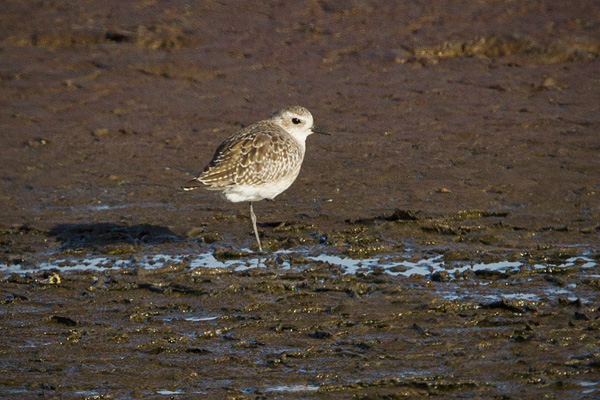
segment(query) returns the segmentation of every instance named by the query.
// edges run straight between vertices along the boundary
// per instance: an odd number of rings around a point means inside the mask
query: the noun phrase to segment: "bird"
[[[259,251],[263,251],[257,228],[257,220],[253,208],[253,202],[273,199],[291,186],[299,174],[305,153],[305,142],[307,137],[313,133],[331,135],[329,131],[315,126],[312,115],[306,108],[299,106],[290,106],[281,109],[273,114],[270,118],[251,124],[222,142],[216,150],[212,159],[197,177],[182,189],[188,191],[201,188],[220,192],[222,197],[233,203],[249,202],[250,216]]]

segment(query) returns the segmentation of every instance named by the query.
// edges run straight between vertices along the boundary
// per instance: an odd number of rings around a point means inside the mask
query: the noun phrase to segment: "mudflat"
[[[451,2],[342,1],[338,2],[101,2],[4,2],[0,20],[0,319],[0,398],[518,398],[593,399],[599,394],[600,186],[600,17],[596,1]],[[238,130],[290,104],[304,105],[333,136],[309,136],[303,168],[297,181],[274,201],[254,204],[266,255],[257,255],[246,205],[226,203],[214,193],[179,189],[206,165],[219,143]],[[428,273],[397,274],[407,263],[433,259],[445,267]],[[231,267],[195,265],[195,256],[207,254]],[[319,255],[366,264],[351,272]],[[517,267],[498,269],[452,269],[505,262]],[[98,256],[104,260],[101,268],[88,268]],[[165,254],[150,264],[143,260]]]

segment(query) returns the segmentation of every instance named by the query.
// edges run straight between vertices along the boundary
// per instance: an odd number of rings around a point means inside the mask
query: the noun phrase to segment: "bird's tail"
[[[197,178],[193,178],[186,186],[182,186],[181,189],[185,191],[190,191],[205,187],[205,185]]]

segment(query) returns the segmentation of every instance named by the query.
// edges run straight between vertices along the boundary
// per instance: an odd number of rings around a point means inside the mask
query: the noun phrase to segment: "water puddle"
[[[583,382],[578,382],[579,385],[585,388],[588,388],[583,391],[584,394],[589,394],[598,391],[598,388],[594,387],[600,385],[600,381],[581,381]]]
[[[469,269],[473,271],[483,270],[505,272],[511,270],[517,270],[524,265],[523,263],[506,261],[491,263],[468,264],[458,266],[448,267],[443,259],[442,255],[420,260],[415,262],[409,261],[395,261],[391,260],[392,257],[361,259],[359,260],[329,255],[320,255],[316,257],[307,257],[315,261],[321,261],[342,267],[350,274],[354,274],[358,272],[367,272],[376,268],[383,268],[384,271],[392,275],[401,275],[406,276],[417,275],[428,276],[437,271],[438,272],[444,271],[450,274],[459,273],[463,272]],[[574,264],[565,263],[563,267],[574,265]],[[572,263],[578,258],[573,258]]]
[[[100,396],[101,395],[100,392],[93,390],[78,390],[80,391],[76,391],[73,393],[77,396],[82,396],[87,398],[90,397]]]
[[[256,394],[261,392],[268,393],[292,393],[313,392],[318,390],[321,387],[317,385],[303,384],[294,384],[290,385],[280,385],[272,386],[259,390],[256,388],[251,388],[241,389],[241,392],[245,394]],[[187,393],[182,389],[174,390],[162,389],[154,392],[159,395],[172,396],[183,395]],[[198,391],[190,393],[197,394],[202,394],[203,392]]]
[[[200,316],[187,316],[179,314],[175,314],[177,315],[167,316],[162,318],[163,321],[169,322],[177,320],[181,320],[189,322],[201,322],[217,320],[218,319],[222,317],[220,316],[214,316],[210,315],[206,316],[198,315]]]
[[[93,256],[85,258],[52,259],[36,263],[7,265],[0,263],[0,272],[7,272],[4,279],[13,274],[22,275],[30,273],[35,274],[41,271],[50,271],[62,273],[73,271],[91,270],[96,271],[144,268],[142,269],[179,268],[190,270],[201,268],[216,268],[240,271],[256,268],[268,268],[276,262],[279,269],[300,271],[312,267],[316,263],[325,263],[339,268],[346,274],[357,274],[384,273],[392,275],[409,277],[415,275],[434,279],[435,273],[446,274],[446,281],[461,277],[465,272],[489,271],[499,273],[508,273],[521,270],[563,269],[577,266],[595,275],[597,263],[589,257],[581,256],[569,258],[559,265],[527,264],[517,261],[505,261],[490,263],[446,262],[441,255],[414,261],[404,260],[396,255],[390,255],[377,258],[357,259],[325,254],[312,255],[307,251],[296,251],[292,254],[301,256],[310,262],[290,264],[290,251],[284,250],[260,257],[253,255],[250,250],[241,250],[251,255],[239,259],[229,260],[216,259],[213,253],[173,255],[163,253],[125,258],[113,256]],[[463,298],[477,298],[492,301],[496,301],[500,299],[538,302],[548,298],[564,297],[572,301],[579,298],[583,301],[588,301],[577,294],[577,285],[573,283],[566,286],[548,286],[531,291],[523,292],[513,285],[498,286],[493,284],[494,279],[477,279],[477,289],[471,290],[466,289],[458,290],[452,285],[440,285],[438,295],[451,301]],[[176,319],[194,323],[220,319],[219,315],[189,315],[164,316],[165,322]]]
[[[314,385],[296,384],[298,385],[280,385],[268,387],[263,390],[265,392],[288,393],[292,393],[309,392],[316,391],[321,387]]]
[[[98,212],[103,211],[114,210],[118,210],[130,208],[165,208],[167,209],[172,208],[172,205],[165,203],[142,203],[120,204],[107,204],[100,202],[96,204],[80,206],[72,206],[50,206],[43,208],[46,210],[67,210],[71,212],[74,210],[80,210]]]
[[[184,394],[186,393],[182,390],[175,390],[175,391],[163,389],[164,390],[158,390],[156,393],[160,395],[179,395]]]
[[[221,260],[214,257],[213,253],[180,255],[158,254],[136,257],[124,258],[105,256],[95,256],[84,258],[68,258],[43,261],[36,265],[24,264],[0,264],[0,272],[6,272],[19,274],[36,273],[41,271],[56,270],[64,272],[74,271],[91,270],[101,271],[109,269],[131,269],[136,268],[155,269],[178,265],[183,262],[189,263],[186,267],[190,269],[203,268],[213,268],[232,269],[236,271],[242,271],[254,268],[269,268],[265,260],[273,260],[292,253],[283,249],[265,257],[248,256],[240,259],[228,260]],[[386,256],[378,258],[355,259],[333,255],[322,254],[315,256],[306,254],[305,258],[310,261],[327,263],[342,268],[346,274],[367,273],[377,271],[396,276],[400,275],[408,277],[412,275],[429,276],[436,272],[444,272],[450,275],[460,274],[468,270],[475,272],[483,270],[489,271],[504,272],[516,271],[528,265],[518,261],[505,261],[490,263],[464,263],[460,264],[444,262],[442,255],[415,261],[397,261],[397,256]],[[544,269],[550,267],[559,269],[571,267],[577,265],[583,269],[589,269],[597,265],[595,261],[585,256],[571,257],[559,265],[547,265],[539,264],[527,266],[534,270]],[[290,262],[283,257],[277,262],[280,269],[292,269]],[[297,254],[304,255],[300,250]]]

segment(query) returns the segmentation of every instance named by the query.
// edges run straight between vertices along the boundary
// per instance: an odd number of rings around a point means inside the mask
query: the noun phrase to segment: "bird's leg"
[[[253,226],[254,233],[258,244],[259,250],[262,254],[263,251],[260,240],[257,228],[257,220],[255,215],[253,211],[253,207],[252,202],[249,202],[250,206],[250,215]]]

